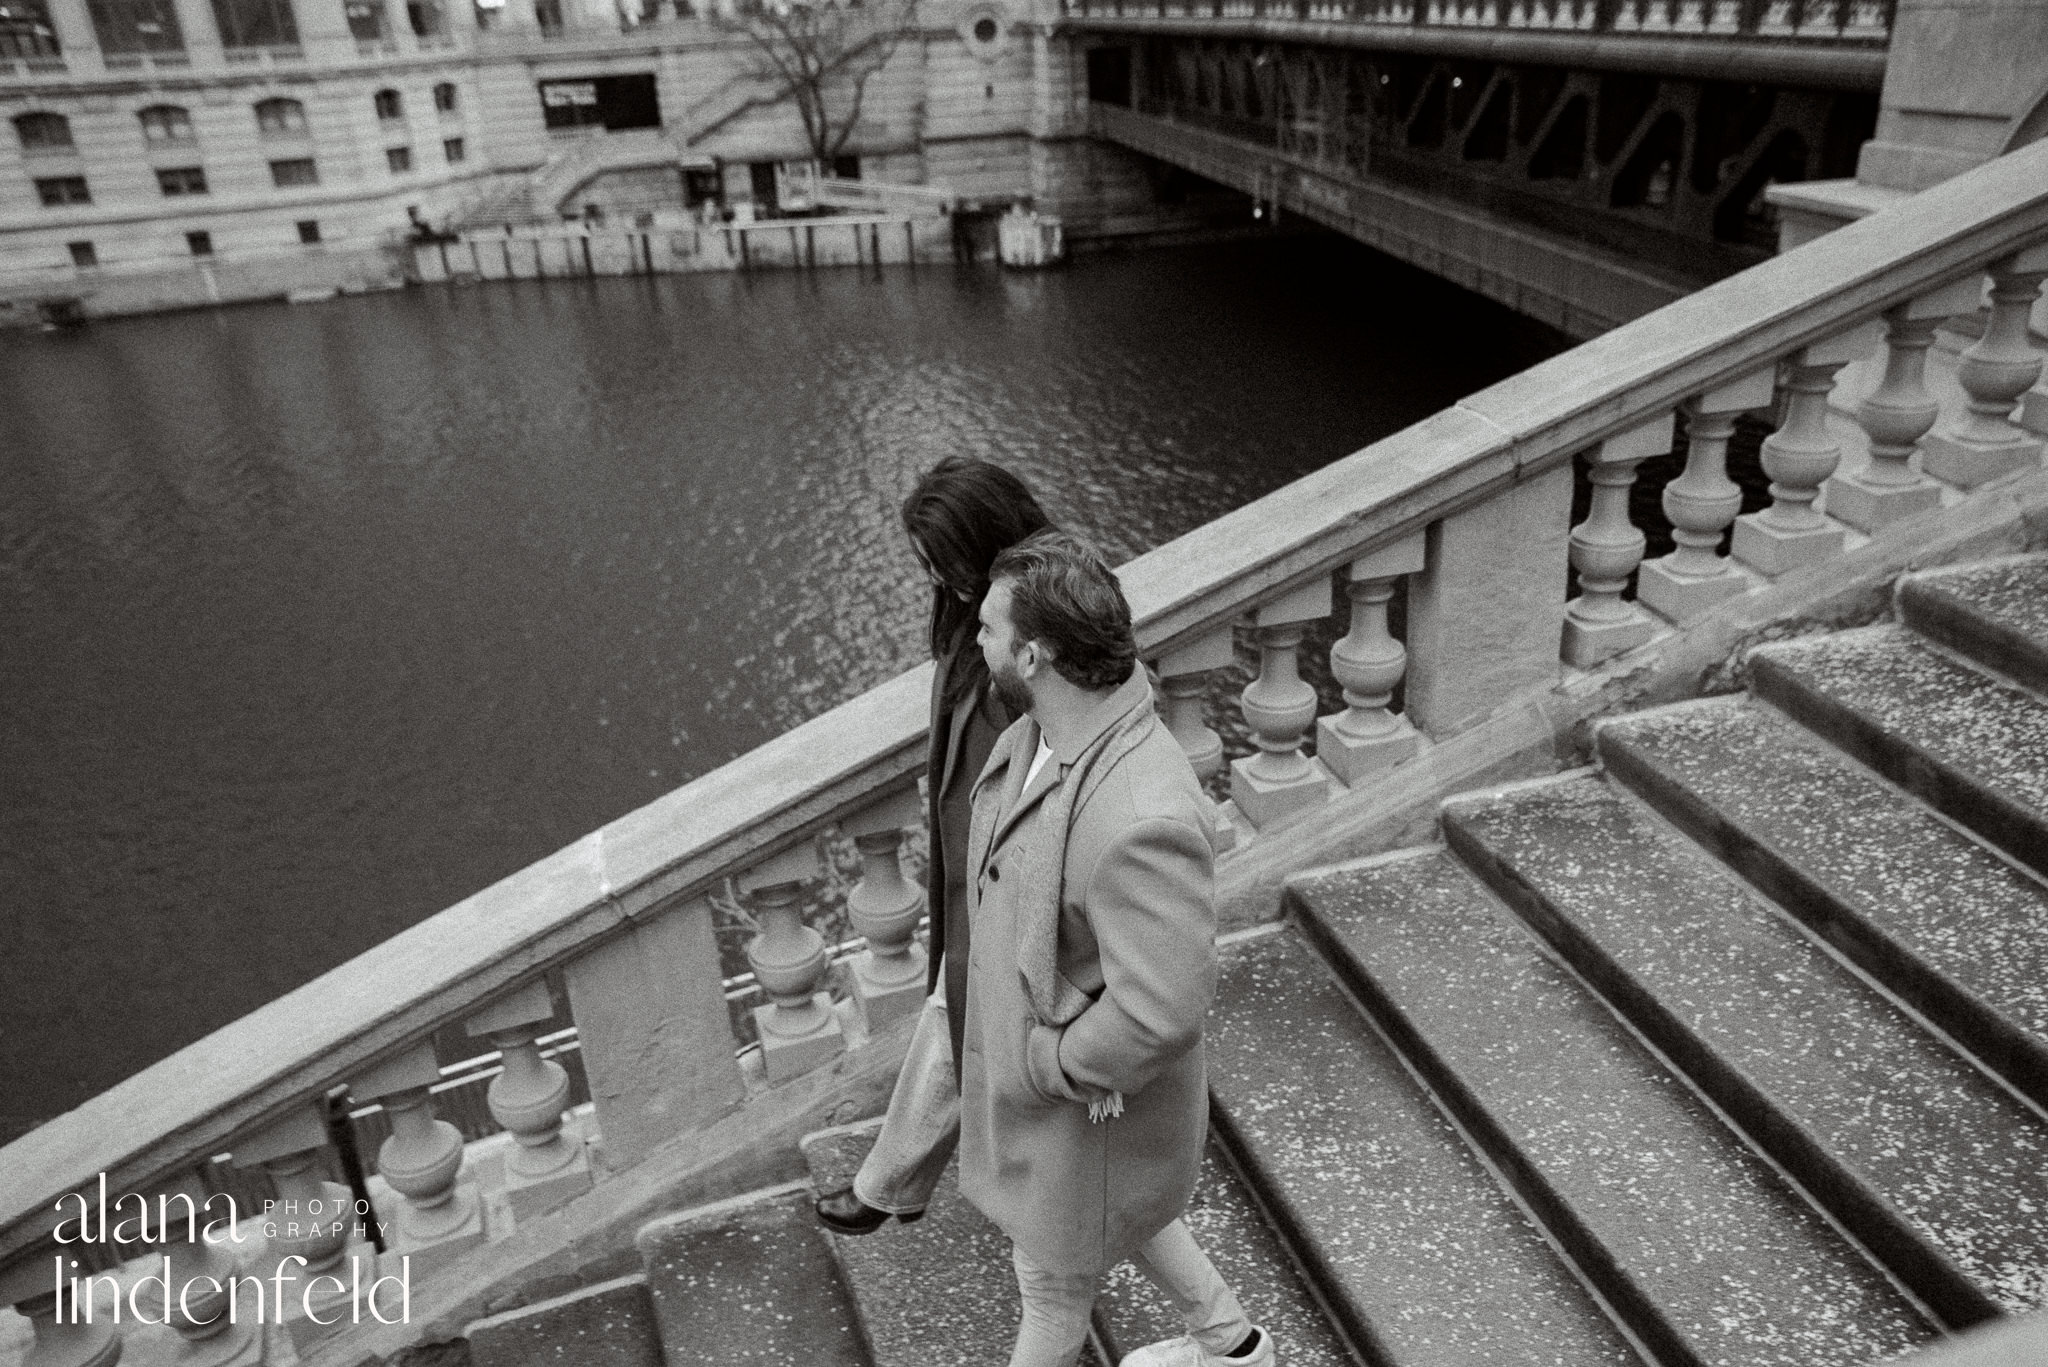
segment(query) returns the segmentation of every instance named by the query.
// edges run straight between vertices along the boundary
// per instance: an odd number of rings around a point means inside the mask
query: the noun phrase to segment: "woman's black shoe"
[[[865,1205],[849,1188],[818,1198],[814,1203],[814,1209],[820,1221],[835,1232],[848,1235],[865,1235],[874,1231],[891,1218],[891,1213]],[[900,1223],[909,1224],[923,1218],[923,1209],[894,1216]]]

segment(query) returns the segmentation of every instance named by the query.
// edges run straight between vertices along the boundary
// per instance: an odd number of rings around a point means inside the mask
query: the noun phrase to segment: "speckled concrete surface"
[[[1464,1087],[1540,1183],[1555,1196],[1655,1317],[1702,1362],[1791,1367],[1865,1363],[1900,1351],[1933,1334],[1898,1293],[1646,1051],[1445,853],[1330,876],[1306,890],[1304,898],[1390,1005]]]
[[[1595,944],[1598,952],[1658,1001],[1690,1036],[1749,1079],[1779,1112],[1814,1136],[1838,1164],[1876,1192],[1996,1303],[2015,1313],[2048,1303],[2048,1126],[1827,956],[1714,863],[1601,780],[1584,777],[1446,805],[1446,824]]]
[[[1197,1190],[1184,1217],[1195,1238],[1238,1297],[1248,1316],[1272,1334],[1280,1360],[1290,1367],[1354,1367],[1355,1360],[1348,1355],[1302,1283],[1273,1230],[1264,1222],[1251,1198],[1212,1140]],[[1162,1294],[1129,1262],[1111,1271],[1097,1301],[1097,1322],[1114,1352],[1123,1353],[1153,1341],[1184,1335],[1187,1327]]]
[[[1008,1239],[958,1194],[956,1164],[948,1165],[923,1219],[908,1226],[892,1221],[870,1235],[854,1237],[830,1235],[872,1346],[875,1367],[1005,1367],[1018,1325],[1019,1303]],[[807,1138],[802,1145],[817,1188],[826,1191],[847,1183],[872,1143],[873,1131],[843,1130]],[[1084,1352],[1081,1367],[1100,1367],[1092,1353]]]
[[[2033,687],[2048,689],[2048,556],[2034,556],[1915,575],[1901,586],[1901,608],[1907,623]]]
[[[1314,954],[1288,934],[1248,942],[1229,950],[1209,1028],[1213,1099],[1262,1176],[1261,1183],[1322,1265],[1329,1293],[1369,1332],[1384,1363],[1420,1367],[1640,1367],[1638,1359],[1519,1209],[1511,1202],[1360,1018]]]
[[[646,1277],[637,1274],[471,1323],[465,1331],[470,1362],[477,1367],[662,1367],[661,1349]]]
[[[814,1223],[806,1201],[780,1200],[763,1202],[692,1221],[662,1221],[648,1227],[638,1239],[653,1298],[667,1367],[868,1367],[869,1358],[831,1251]]]
[[[1942,766],[2028,814],[2037,830],[2048,829],[2048,708],[2039,699],[1956,662],[1899,627],[1880,626],[1763,647],[1752,656],[1752,679],[1764,696],[1780,702],[1774,684],[1793,683],[1852,713],[1933,764]]]
[[[2048,885],[2019,871],[1908,797],[1770,710],[1738,697],[1654,712],[1603,726],[1598,745],[1611,764],[1635,760],[1651,769],[1652,803],[1691,831],[1690,814],[1663,796],[1666,784],[1770,858],[1798,870],[1832,902],[1963,989],[2048,1050]]]

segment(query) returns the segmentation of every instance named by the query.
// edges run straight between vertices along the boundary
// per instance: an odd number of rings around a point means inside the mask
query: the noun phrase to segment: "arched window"
[[[458,106],[458,94],[456,85],[448,82],[443,82],[436,85],[433,90],[434,104],[437,111],[444,113],[454,112]]]
[[[12,121],[19,141],[24,150],[33,151],[71,150],[74,146],[68,119],[55,113],[40,111],[16,116]]]
[[[396,90],[389,87],[376,92],[374,96],[374,104],[377,117],[381,120],[393,120],[401,118],[403,111],[401,94]]]
[[[146,142],[151,147],[191,144],[197,140],[188,111],[181,106],[158,105],[139,110],[138,117]]]
[[[297,136],[306,134],[307,123],[303,104],[297,100],[279,97],[263,100],[253,106],[260,134],[266,136]]]

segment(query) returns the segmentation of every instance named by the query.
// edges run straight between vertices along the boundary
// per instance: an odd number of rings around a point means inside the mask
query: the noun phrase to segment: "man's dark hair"
[[[1075,686],[1096,691],[1117,687],[1130,676],[1137,657],[1130,610],[1117,578],[1100,553],[1085,540],[1066,532],[1047,530],[1035,534],[999,553],[989,568],[990,581],[1011,584],[1010,612],[1019,639],[1039,641],[1050,649],[1054,670]]]

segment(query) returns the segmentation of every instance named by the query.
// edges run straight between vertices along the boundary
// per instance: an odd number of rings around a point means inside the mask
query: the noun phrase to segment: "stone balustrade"
[[[2014,153],[1581,345],[1146,554],[1120,570],[1169,727],[1205,775],[1223,775],[1226,749],[1203,715],[1209,675],[1236,666],[1235,632],[1259,662],[1239,702],[1255,751],[1229,763],[1232,827],[1243,842],[1363,788],[1574,670],[1627,670],[1631,653],[1773,580],[1826,569],[1829,558],[2040,460],[2040,435],[2013,417],[2041,373],[2025,312],[2048,269],[2048,141]],[[916,825],[930,666],[880,685],[454,906],[0,1149],[0,1297],[33,1321],[39,1365],[112,1361],[99,1328],[62,1322],[50,1275],[62,1196],[152,1191],[221,1153],[267,1181],[279,1202],[241,1264],[265,1274],[292,1260],[294,1341],[309,1346],[326,1334],[317,1279],[355,1263],[373,1273],[410,1258],[418,1276],[448,1275],[472,1250],[643,1160],[659,1143],[697,1131],[841,1058],[916,1006],[926,969],[912,932],[923,899],[900,865],[905,829]],[[508,1137],[468,1146],[436,1112],[442,1075],[433,1040],[451,1026],[499,1049],[489,1109]],[[869,945],[836,979],[824,943],[800,912],[823,868],[818,840],[833,828],[852,838],[862,865],[848,911]],[[766,1001],[751,1013],[758,1041],[735,1038],[715,940],[715,905],[739,905],[756,926],[748,956]],[[1646,562],[1628,496],[1642,462],[1667,450],[1682,415],[1686,468],[1660,491],[1678,549]],[[381,1100],[392,1128],[360,1190],[331,1143],[326,1099],[344,1086],[357,1103]],[[1765,451],[1774,501],[1744,521],[1723,464],[1736,417],[1777,414]],[[1956,366],[1966,405],[1938,412],[1922,374],[1933,329],[1986,299],[1989,314]],[[566,1080],[535,1042],[565,1014],[573,1021],[592,1110],[565,1120]],[[1328,651],[1343,703],[1322,716],[1301,662],[1316,627],[1341,612],[1345,629]],[[1882,377],[1861,403],[1830,406],[1830,382],[1846,364],[1882,354]],[[230,1360],[238,1348],[194,1322],[161,1330]],[[1571,526],[1572,473],[1582,459],[1592,487],[1591,511]]]

